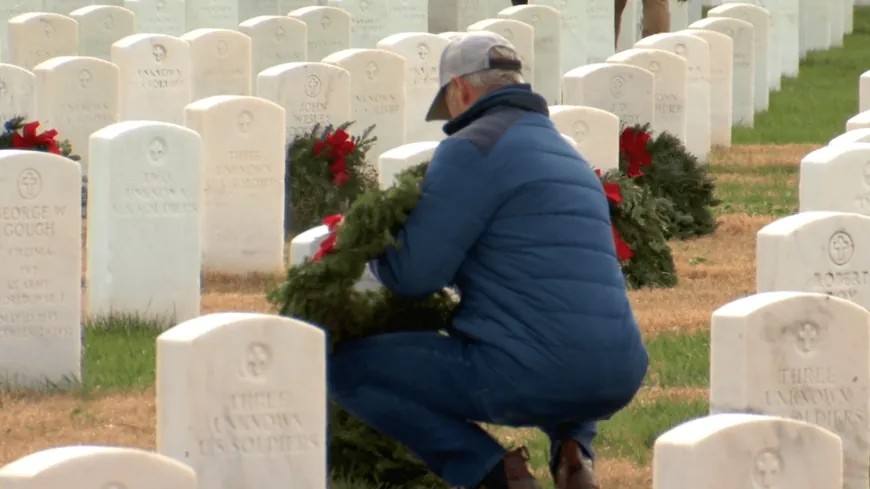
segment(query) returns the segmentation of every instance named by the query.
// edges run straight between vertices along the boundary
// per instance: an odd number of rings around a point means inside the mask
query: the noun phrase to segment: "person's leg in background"
[[[627,0],[615,0],[615,35],[614,39],[615,45],[618,44],[619,37],[621,24],[621,18],[624,10],[627,4]]]
[[[670,23],[669,0],[643,0],[643,24],[642,35],[644,38],[655,34],[670,32]]]
[[[329,359],[328,384],[330,397],[369,426],[405,445],[437,475],[451,485],[473,488],[484,482],[488,489],[539,489],[527,467],[521,451],[508,452],[485,431],[470,420],[487,421],[489,414],[484,412],[487,398],[493,391],[501,388],[486,376],[486,359],[461,339],[432,332],[385,334],[338,345]]]

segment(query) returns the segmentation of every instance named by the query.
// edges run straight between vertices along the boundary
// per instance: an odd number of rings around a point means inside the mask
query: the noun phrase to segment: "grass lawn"
[[[644,489],[651,487],[649,464],[652,444],[657,436],[675,425],[707,413],[709,346],[708,321],[714,308],[754,292],[754,244],[756,231],[774,219],[797,211],[798,162],[804,155],[842,132],[845,120],[856,113],[858,76],[870,66],[870,8],[857,8],[855,16],[855,33],[847,38],[844,47],[810,55],[802,65],[799,78],[783,82],[782,90],[772,95],[770,111],[757,116],[754,130],[735,129],[735,148],[714,151],[711,164],[723,204],[719,210],[720,227],[714,235],[691,241],[671,243],[681,283],[673,289],[632,291],[631,297],[651,355],[651,367],[644,389],[627,409],[601,424],[596,446],[599,456],[598,471],[605,488]],[[0,465],[31,452],[56,445],[82,443],[115,444],[155,448],[154,423],[155,328],[133,317],[89,324],[85,336],[85,384],[74,394],[54,393],[40,397],[19,393],[0,393],[0,424],[5,430],[0,442]],[[270,312],[263,295],[267,279],[205,279],[202,312],[232,311]],[[548,440],[535,430],[492,427],[492,432],[507,445],[529,445],[536,473],[549,484],[546,466]],[[338,481],[332,489],[375,489]]]

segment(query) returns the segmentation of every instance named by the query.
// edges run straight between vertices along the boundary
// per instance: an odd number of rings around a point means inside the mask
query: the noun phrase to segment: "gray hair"
[[[465,75],[464,79],[475,88],[483,90],[487,92],[502,88],[506,86],[525,83],[521,73],[513,70],[493,69]]]
[[[520,84],[524,82],[521,72],[508,69],[500,69],[496,68],[478,72],[467,75],[463,78],[476,89],[481,89],[488,92],[511,85]],[[516,52],[512,47],[504,46],[493,46],[489,51],[490,62],[494,64],[500,61],[518,61],[518,56]]]

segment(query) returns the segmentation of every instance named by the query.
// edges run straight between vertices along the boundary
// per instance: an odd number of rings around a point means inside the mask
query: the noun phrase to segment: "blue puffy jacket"
[[[608,204],[599,178],[550,121],[546,102],[527,85],[513,85],[488,94],[444,128],[448,136],[437,148],[422,183],[422,197],[398,237],[401,246],[390,250],[373,264],[373,271],[387,288],[403,296],[424,297],[452,284],[458,288],[462,299],[452,327],[473,342],[493,348],[493,368],[510,368],[520,387],[551,375],[560,375],[563,388],[594,390],[605,396],[608,389],[634,392],[646,372],[648,357],[626,293],[626,285],[614,247]]]

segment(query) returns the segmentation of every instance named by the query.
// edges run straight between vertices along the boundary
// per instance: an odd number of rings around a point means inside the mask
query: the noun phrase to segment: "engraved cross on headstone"
[[[314,77],[309,77],[307,81],[307,92],[309,96],[313,96],[317,94],[317,90],[319,87],[319,83],[320,83],[318,79]]]
[[[848,241],[842,234],[837,235],[831,245],[832,250],[833,250],[838,261],[844,261],[852,245]]]
[[[811,351],[814,345],[814,341],[815,341],[818,335],[816,328],[812,325],[807,323],[808,324],[803,324],[798,332],[798,337],[801,343],[801,350],[805,352]]]
[[[258,377],[263,374],[269,362],[269,352],[261,345],[254,344],[250,346],[248,350],[247,360],[246,360],[249,373],[254,377]]]
[[[377,66],[373,63],[369,63],[369,64],[366,69],[366,73],[367,75],[370,80],[374,80],[378,72],[378,70]]]
[[[760,477],[760,482],[761,486],[767,489],[775,487],[778,481],[781,468],[779,460],[777,456],[770,452],[764,452],[756,462],[756,468],[757,472]]]
[[[33,195],[37,186],[39,182],[35,175],[30,172],[28,172],[23,175],[21,181],[21,185],[25,188],[27,195]]]

